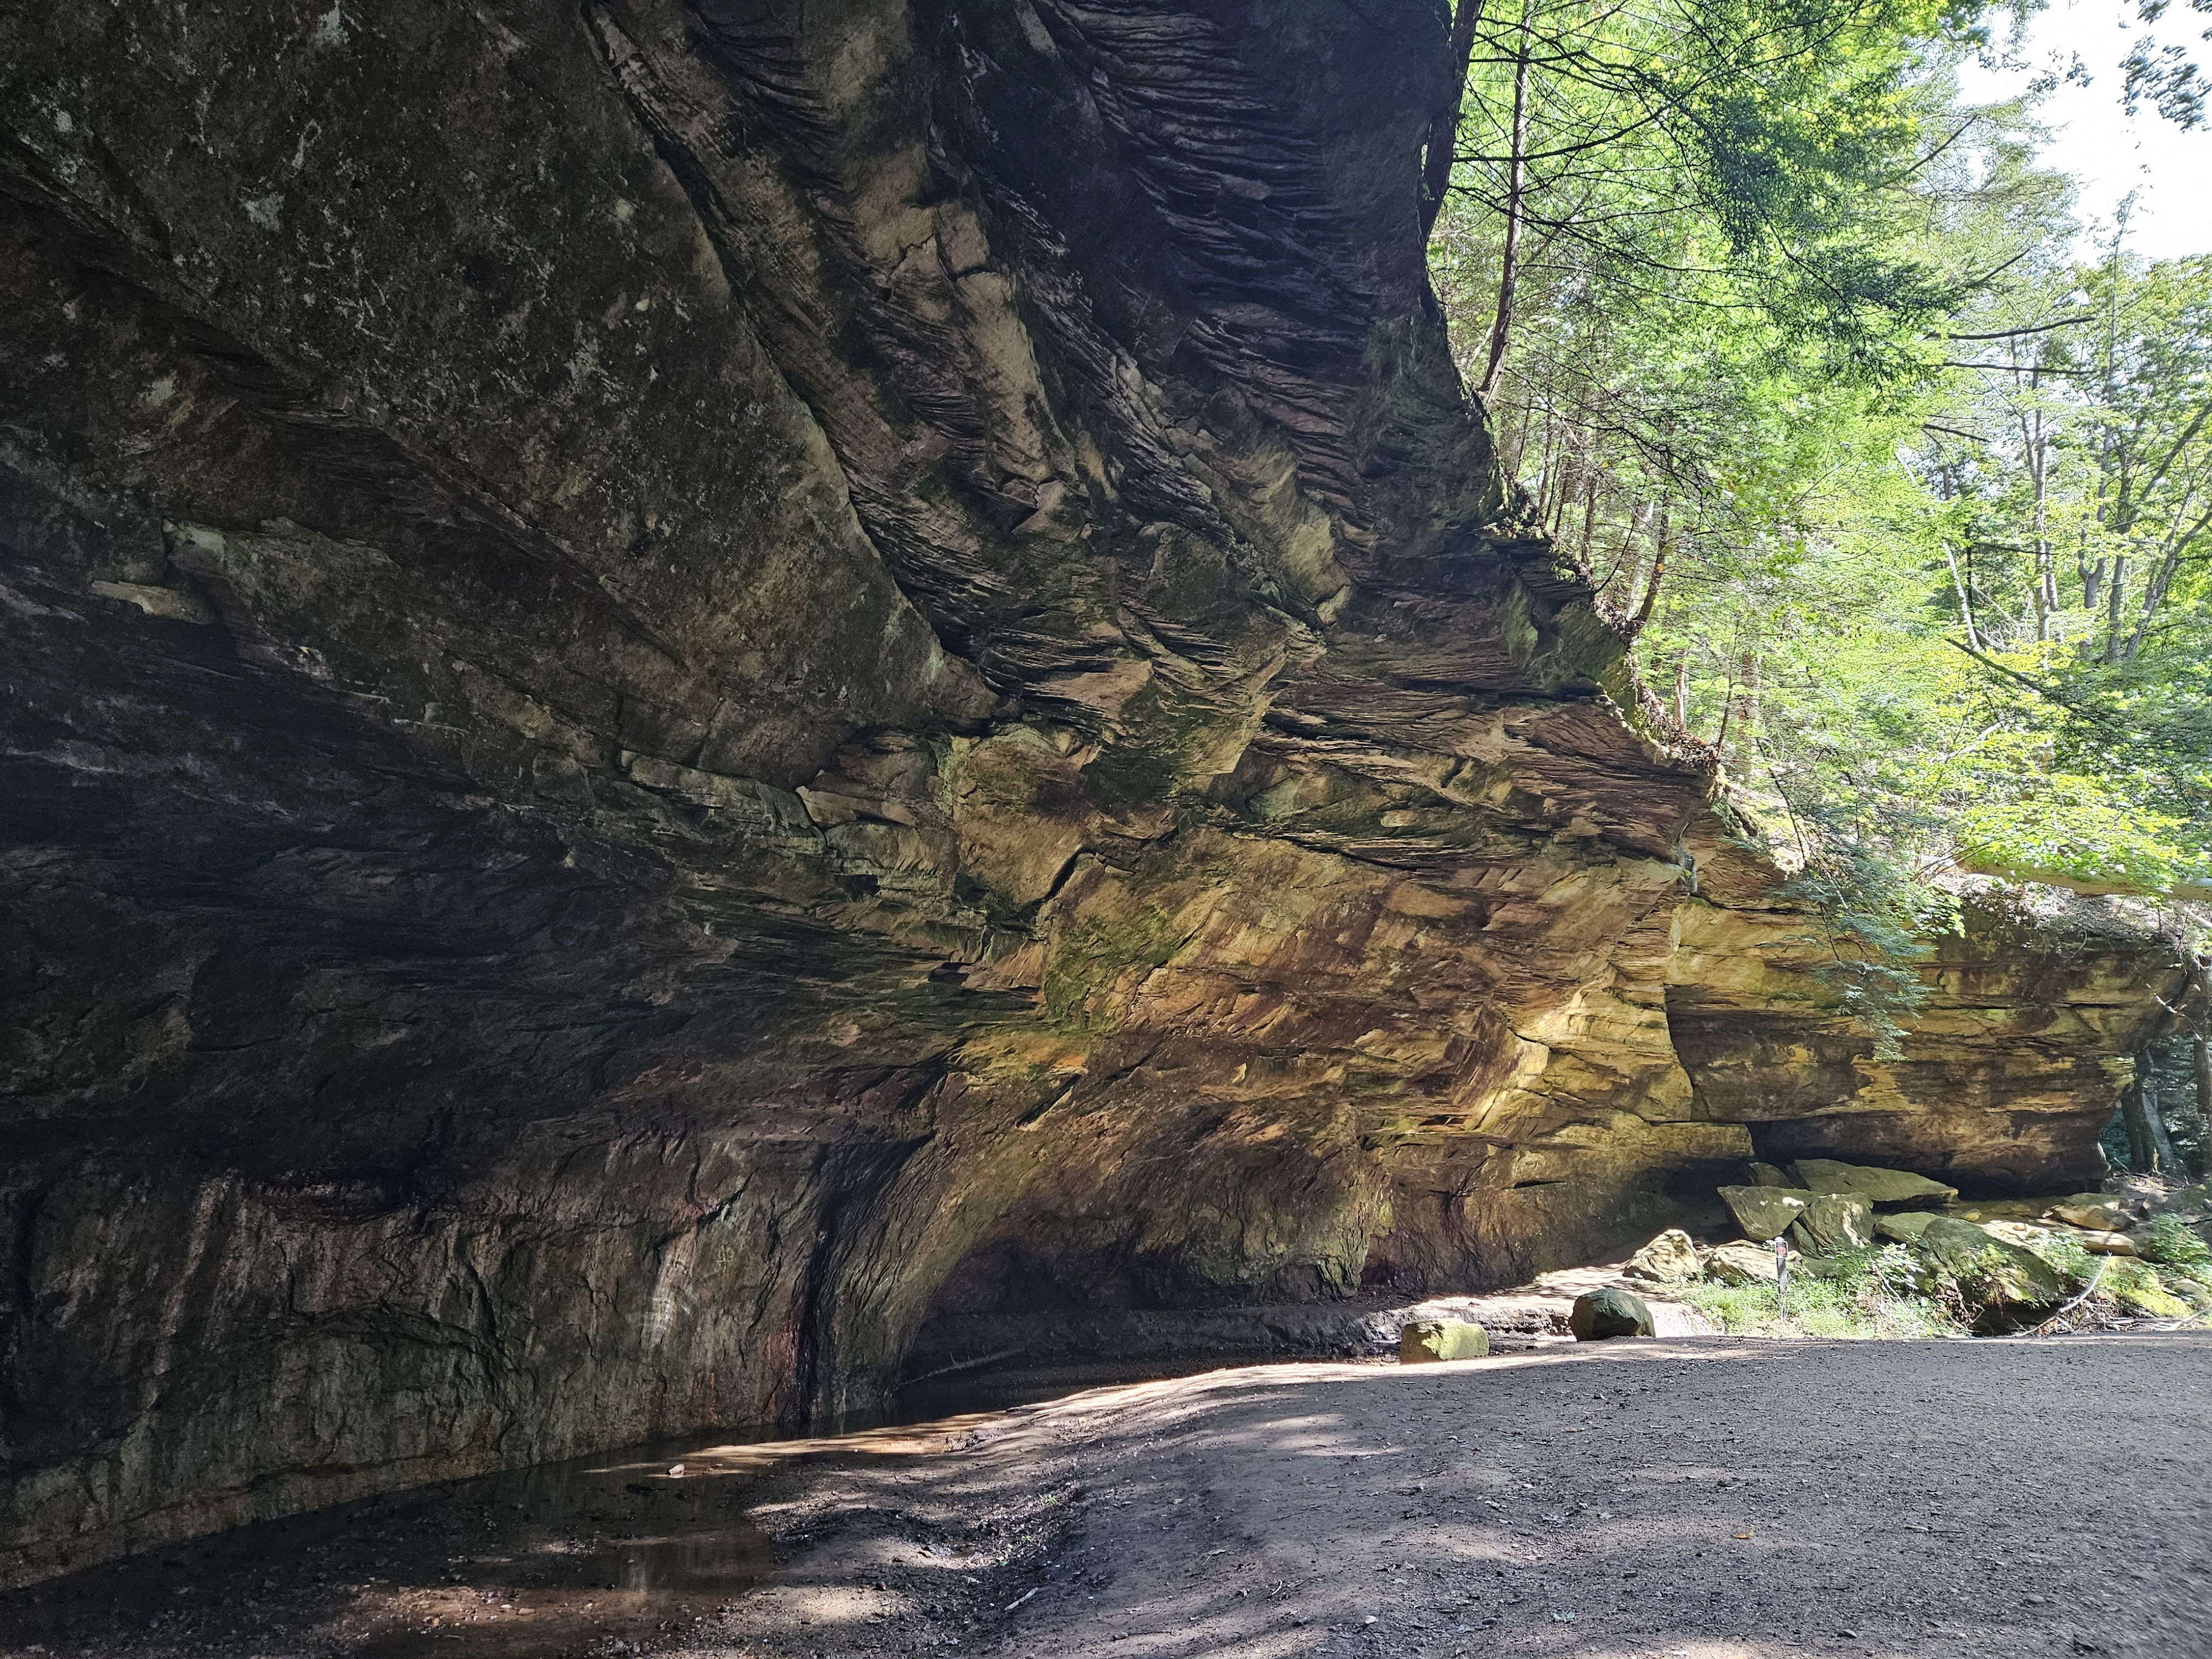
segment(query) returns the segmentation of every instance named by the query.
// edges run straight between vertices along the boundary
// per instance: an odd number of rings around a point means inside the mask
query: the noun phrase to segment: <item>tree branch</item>
[[[1952,333],[1943,337],[1952,340],[1974,341],[2003,339],[2045,332],[2062,327],[2096,320],[2093,316],[2080,316],[2063,319],[2040,325],[1985,333]]]

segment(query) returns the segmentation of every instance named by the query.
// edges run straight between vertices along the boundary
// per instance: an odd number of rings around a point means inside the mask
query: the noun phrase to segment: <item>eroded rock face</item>
[[[1752,1158],[1859,1158],[1990,1189],[2081,1182],[2163,962],[2127,936],[1979,912],[1929,955],[1932,997],[1893,1063],[1806,976],[1826,952],[1698,767],[1638,732],[1619,640],[1520,517],[1449,363],[1416,230],[1417,137],[1443,89],[1437,9],[968,0],[922,4],[267,3],[224,8],[0,10],[0,628],[5,628],[0,824],[5,1463],[0,1580],[20,1580],[166,1536],[420,1480],[719,1425],[797,1422],[879,1401],[920,1333],[1030,1310],[1196,1306],[1498,1284],[1650,1234]]]

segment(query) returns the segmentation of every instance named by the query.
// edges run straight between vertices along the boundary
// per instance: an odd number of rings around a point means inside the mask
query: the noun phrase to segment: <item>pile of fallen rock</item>
[[[1776,1285],[1784,1257],[1772,1243],[1786,1234],[1799,1268],[1817,1276],[1825,1263],[1891,1242],[1905,1247],[1934,1279],[1966,1287],[1969,1315],[1977,1331],[2018,1330],[2047,1317],[2080,1287],[2037,1246],[2069,1238],[2092,1256],[2139,1259],[2152,1242],[2148,1224],[2160,1214],[2197,1226],[2212,1216],[2212,1190],[2203,1187],[2133,1193],[2089,1193],[2039,1199],[1962,1201],[1956,1188],[1909,1171],[1808,1158],[1783,1169],[1754,1162],[1749,1183],[1720,1187],[1719,1194],[1744,1237],[1702,1249],[1679,1229],[1662,1233],[1636,1253],[1626,1276],[1659,1285],[1698,1279],[1742,1286]],[[2152,1278],[2158,1288],[2198,1313],[2212,1310],[2212,1288],[2170,1267],[2160,1272],[2132,1267],[2124,1278],[2136,1286]]]
[[[2212,1243],[2212,1184],[2178,1188],[2154,1179],[2115,1177],[2116,1190],[2021,1199],[1962,1200],[1954,1188],[1910,1171],[1808,1158],[1784,1168],[1753,1162],[1748,1182],[1717,1189],[1743,1237],[1702,1248],[1680,1228],[1659,1233],[1626,1265],[1626,1279],[1650,1287],[1664,1310],[1692,1284],[1776,1288],[1783,1255],[1794,1273],[1817,1279],[1838,1274],[1847,1259],[1894,1246],[1917,1291],[1953,1302],[1977,1333],[1996,1334],[2033,1328],[2100,1290],[2103,1308],[2162,1304],[2165,1315],[2212,1315],[2212,1285],[2172,1263],[2144,1260],[2159,1248],[2152,1224],[2170,1218]],[[1626,1285],[1614,1283],[1577,1294],[1565,1322],[1577,1340],[1655,1334],[1653,1309]],[[1407,1320],[1396,1334],[1401,1361],[1419,1364],[1480,1357],[1491,1352],[1491,1333],[1468,1318],[1426,1316]],[[1699,1317],[1694,1304],[1673,1310],[1675,1319]],[[2052,1248],[2054,1241],[2072,1241],[2082,1254]],[[1786,1236],[1790,1248],[1778,1255],[1774,1242]]]

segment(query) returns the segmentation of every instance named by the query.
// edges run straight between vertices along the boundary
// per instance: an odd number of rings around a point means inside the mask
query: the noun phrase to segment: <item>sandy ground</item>
[[[2212,1335],[2180,1334],[2025,1342],[1791,1343],[1703,1338],[1538,1348],[1443,1366],[1285,1364],[1089,1391],[1045,1404],[831,1440],[690,1449],[678,1475],[659,1457],[603,1460],[397,1498],[159,1553],[0,1599],[0,1653],[150,1659],[161,1656],[556,1655],[652,1650],[768,1659],[957,1651],[1040,1659],[1389,1655],[1779,1659],[1782,1655],[2212,1656]]]

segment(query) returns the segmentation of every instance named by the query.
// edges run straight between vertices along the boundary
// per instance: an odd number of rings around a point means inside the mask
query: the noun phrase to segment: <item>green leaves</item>
[[[1837,996],[1881,1035],[1915,996],[1911,941],[1943,923],[1937,882],[1960,869],[2168,899],[2212,898],[2212,261],[2069,260],[2069,181],[2038,170],[2023,110],[1960,106],[1948,64],[1980,38],[1977,8],[1882,0],[1665,0],[1632,12],[1567,0],[1489,11],[1473,58],[1453,198],[1439,221],[1431,258],[1470,381],[1481,377],[1498,288],[1504,208],[1517,154],[1522,233],[1510,343],[1490,414],[1536,520],[1590,579],[1661,700],[1678,706],[1685,734],[1720,749],[1742,811],[1804,864],[1800,893],[1825,921]],[[1528,116],[1516,146],[1510,105],[1525,41]]]

